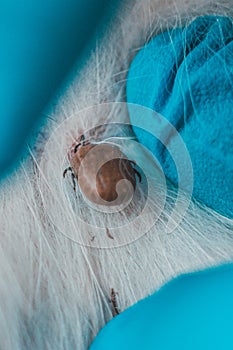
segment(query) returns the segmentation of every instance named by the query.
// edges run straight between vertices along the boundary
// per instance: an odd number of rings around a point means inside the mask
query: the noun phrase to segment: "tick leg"
[[[63,173],[63,177],[64,179],[68,171],[72,172],[71,173],[73,172],[71,167],[69,167],[65,169]]]
[[[82,146],[86,146],[90,144],[90,142],[89,141],[85,139],[85,135],[83,133],[80,138],[80,139]]]
[[[76,153],[79,146],[85,146],[86,145],[85,142],[85,137],[83,133],[80,138],[80,142],[77,144],[76,145],[74,149],[74,153]]]
[[[73,172],[72,171],[71,177],[72,175],[72,179],[74,192],[76,192],[76,187],[75,176]]]
[[[64,179],[68,171],[72,172],[71,173],[71,174],[73,185],[74,192],[76,192],[76,184],[75,180],[76,176],[75,176],[71,167],[69,167],[65,169],[63,173],[63,177]]]
[[[142,180],[142,179],[141,175],[134,167],[134,171],[135,173],[138,177],[140,184]]]
[[[82,143],[80,143],[76,145],[74,149],[74,153],[76,153],[78,148],[81,144]]]

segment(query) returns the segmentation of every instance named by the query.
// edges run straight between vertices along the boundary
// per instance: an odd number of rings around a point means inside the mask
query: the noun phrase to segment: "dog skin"
[[[122,311],[155,291],[167,281],[182,273],[194,271],[230,261],[233,257],[232,221],[192,200],[182,221],[171,234],[166,233],[165,227],[176,192],[171,187],[168,192],[168,203],[159,219],[139,236],[135,237],[135,230],[143,230],[147,223],[146,218],[142,218],[138,226],[124,226],[129,218],[127,211],[115,218],[113,214],[94,212],[79,197],[75,198],[71,182],[63,180],[62,173],[68,163],[66,153],[81,134],[99,125],[115,121],[115,116],[121,114],[121,103],[125,102],[125,83],[130,63],[140,48],[154,36],[167,29],[187,24],[199,15],[212,14],[231,15],[232,1],[217,2],[200,0],[147,1],[146,0],[124,2],[104,34],[99,40],[81,72],[75,70],[66,90],[55,98],[47,112],[47,123],[40,131],[35,144],[28,146],[28,155],[21,163],[20,168],[5,180],[0,189],[1,236],[0,303],[0,349],[27,349],[40,350],[87,349],[98,332],[113,316],[113,309]],[[109,128],[99,128],[95,140],[105,141],[109,136]],[[155,167],[151,167],[152,181],[159,183],[160,175]],[[119,224],[118,237],[109,227]],[[148,208],[153,213],[155,204],[149,201]],[[122,122],[129,123],[128,117],[123,112]],[[155,205],[160,206],[159,198],[159,188]],[[137,151],[132,159],[138,164]],[[112,240],[106,233],[106,227],[111,232]],[[183,203],[189,200],[184,193]],[[78,221],[78,215],[83,219]],[[128,132],[127,137],[133,136]]]

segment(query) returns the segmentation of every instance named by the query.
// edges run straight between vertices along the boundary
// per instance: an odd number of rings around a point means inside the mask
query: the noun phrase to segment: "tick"
[[[106,205],[111,205],[111,202],[117,199],[118,195],[116,188],[118,182],[124,179],[128,180],[132,184],[134,191],[136,187],[136,175],[141,183],[141,175],[135,168],[136,164],[134,160],[129,160],[117,145],[105,142],[95,143],[85,139],[85,135],[81,135],[78,142],[74,143],[68,153],[68,158],[70,166],[64,170],[63,175],[64,179],[68,171],[70,171],[72,178],[74,191],[76,191],[76,180],[82,193],[92,202],[98,204],[102,204],[101,199],[105,201]],[[93,150],[85,162],[81,172],[79,172],[81,164],[84,159],[91,150]],[[121,189],[123,194],[128,191],[128,187],[125,181]],[[95,170],[99,161],[103,161],[103,164],[97,172]],[[105,158],[108,161],[104,162]]]

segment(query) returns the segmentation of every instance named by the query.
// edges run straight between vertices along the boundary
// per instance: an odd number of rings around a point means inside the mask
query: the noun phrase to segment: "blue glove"
[[[1,0],[0,11],[0,99],[0,176],[11,165],[15,162],[31,129],[35,124],[39,116],[74,63],[80,57],[80,53],[86,45],[93,31],[109,5],[109,0],[71,0],[67,1],[55,0],[47,0],[43,1],[29,0],[20,1],[16,0]]]
[[[199,273],[179,277],[163,287],[156,293],[131,307],[115,318],[106,325],[96,338],[89,350],[185,350],[227,350],[233,349],[233,273],[233,265],[223,266],[223,267]]]
[[[186,28],[180,28],[168,31],[157,36],[144,47],[139,52],[132,62],[127,79],[127,101],[151,108],[169,120],[175,127],[183,138],[191,157],[194,174],[194,187],[193,196],[218,212],[231,218],[233,217],[233,90],[233,30],[232,19],[226,17],[208,16],[198,18]],[[135,127],[135,132],[139,141],[151,150],[160,163],[167,178],[176,185],[179,184],[175,165],[168,151],[158,140],[145,134]],[[173,152],[179,155],[179,151],[176,147],[176,136],[168,135],[168,142]],[[142,121],[148,126],[156,122],[148,118]],[[132,113],[128,106],[132,124],[134,124],[136,116]],[[188,186],[189,177],[183,185],[184,191]]]

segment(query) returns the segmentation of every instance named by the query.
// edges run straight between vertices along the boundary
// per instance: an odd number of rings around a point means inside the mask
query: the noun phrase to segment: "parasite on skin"
[[[103,199],[107,205],[111,205],[111,203],[117,199],[118,195],[116,188],[117,184],[120,180],[127,180],[132,184],[134,191],[136,187],[136,175],[141,183],[141,175],[135,168],[136,163],[132,160],[129,160],[122,152],[117,145],[105,142],[97,143],[91,142],[85,139],[84,135],[82,135],[77,143],[73,144],[73,145],[68,153],[68,157],[70,165],[63,173],[63,177],[65,178],[67,172],[70,171],[72,178],[74,191],[76,191],[76,180],[78,183],[79,187],[88,200],[96,204],[102,204]],[[94,149],[96,147],[97,147],[95,152],[93,152],[85,163],[83,171],[79,172],[81,164],[88,152]],[[128,191],[127,183],[123,183],[121,190],[123,193]],[[104,161],[102,165],[95,175],[97,165],[99,161]]]

